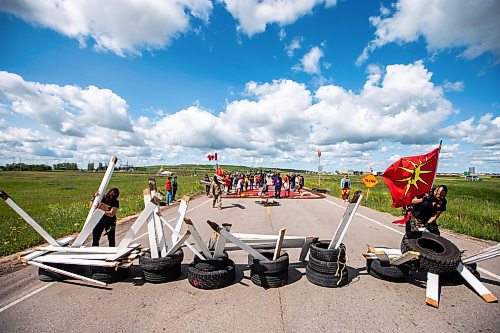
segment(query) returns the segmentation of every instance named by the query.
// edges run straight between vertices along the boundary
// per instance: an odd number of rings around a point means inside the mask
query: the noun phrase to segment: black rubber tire
[[[165,269],[157,270],[142,270],[143,278],[146,282],[155,284],[159,283],[163,283],[175,280],[181,275],[181,264],[179,263],[169,267]]]
[[[316,259],[312,256],[309,256],[309,260],[308,265],[317,272],[328,274],[337,274],[339,269],[343,269],[346,263],[344,255],[344,259],[339,262],[329,262]]]
[[[231,285],[234,281],[236,276],[234,262],[229,259],[229,265],[222,269],[215,271],[204,271],[196,268],[194,264],[188,265],[188,282],[194,287],[200,289],[206,290],[217,289],[225,287]]]
[[[268,261],[262,261],[258,259],[255,259],[252,255],[248,254],[248,260],[251,270],[263,274],[272,274],[277,273],[288,272],[289,264],[289,258],[288,253],[282,253],[276,260],[272,260],[274,254],[274,250],[257,250],[261,254],[270,260]]]
[[[61,281],[65,279],[67,277],[58,273],[47,270],[43,268],[39,267],[38,272],[38,277],[40,281],[47,282]],[[65,269],[64,264],[45,264],[45,265],[61,269]]]
[[[150,252],[146,252],[139,256],[139,263],[140,267],[144,270],[153,271],[165,269],[175,266],[181,263],[184,257],[184,254],[182,250],[183,249],[179,249],[171,255],[165,257],[159,258],[151,258]]]
[[[125,268],[120,268],[116,269],[112,267],[90,266],[91,276],[92,279],[109,284],[120,281],[124,279],[129,276],[131,271],[129,267]]]
[[[329,243],[318,241],[310,245],[310,257],[313,257],[315,259],[326,262],[330,262],[345,261],[346,249],[345,245],[341,244],[338,249],[328,249]]]
[[[458,248],[450,241],[443,237],[427,232],[419,232],[414,234],[416,237],[409,237],[406,235],[402,238],[401,252],[416,251],[420,253],[420,268],[431,273],[438,274],[455,271],[461,260],[461,254]]]
[[[462,276],[457,272],[459,271],[452,271],[454,272],[444,273],[440,275],[440,278],[442,278],[442,282],[451,285],[460,284],[464,282],[465,281]],[[471,264],[463,264],[467,270],[468,269],[479,281],[480,277],[480,273],[477,270],[477,266],[476,262]]]
[[[251,270],[250,277],[251,275],[251,281],[255,284],[264,288],[276,288],[281,287],[287,284],[288,280],[288,271],[284,272],[277,273],[271,274],[264,274],[257,272]]]
[[[336,288],[341,287],[348,284],[348,270],[346,269],[343,270],[340,275],[335,275],[318,272],[311,268],[309,264],[306,267],[306,276],[308,280],[312,283],[316,285],[332,288]]]
[[[409,274],[409,267],[403,264],[398,266],[391,265],[388,263],[381,262],[379,259],[372,259],[367,261],[367,269],[370,275],[376,278],[389,281],[395,282],[404,281]]]
[[[229,257],[227,252],[223,252],[222,256],[218,258],[203,260],[199,258],[199,257],[195,255],[192,263],[197,269],[205,271],[214,271],[218,270],[223,269],[229,265],[230,264]],[[212,253],[213,256],[213,250],[211,253]]]

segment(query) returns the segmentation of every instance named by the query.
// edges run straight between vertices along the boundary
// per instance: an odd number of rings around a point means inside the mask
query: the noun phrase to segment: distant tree
[[[93,171],[94,169],[94,163],[92,162],[93,163],[88,163],[87,170],[88,171]]]

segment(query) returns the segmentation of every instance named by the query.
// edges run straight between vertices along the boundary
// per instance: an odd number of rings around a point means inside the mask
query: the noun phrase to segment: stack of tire
[[[236,276],[235,271],[235,263],[230,259],[225,251],[222,256],[217,258],[203,260],[196,256],[195,256],[193,261],[188,268],[188,280],[190,284],[196,288],[205,290],[218,289],[231,285],[234,281]]]
[[[329,243],[318,241],[310,245],[309,261],[306,267],[306,276],[309,281],[314,284],[325,287],[336,288],[341,287],[348,284],[348,272],[347,265],[346,248],[344,244],[342,244],[336,249],[328,249]]]
[[[66,276],[60,274],[40,267],[38,269],[38,277],[40,281],[46,282],[61,281],[67,278],[66,277]],[[64,270],[68,270],[66,269],[68,265],[64,264],[45,264],[45,265]]]
[[[109,284],[117,282],[122,280],[126,278],[130,275],[130,267],[124,268],[119,267],[119,268],[112,267],[90,266],[91,276],[92,279],[103,282]]]
[[[275,260],[273,260],[274,255],[274,251],[266,250],[259,250],[257,251],[269,260],[264,261],[256,258],[249,254],[248,257],[248,263],[250,266],[250,276],[253,283],[264,288],[277,288],[286,285],[288,281],[289,258],[288,253],[283,253]]]
[[[177,279],[181,274],[181,265],[184,255],[182,249],[179,249],[171,255],[159,258],[151,258],[150,252],[144,252],[139,258],[139,264],[143,273],[143,278],[146,282],[153,283],[163,283]]]
[[[401,244],[401,251],[404,253],[410,251],[416,251],[420,253],[419,268],[428,272],[436,274],[449,273],[455,271],[461,260],[461,254],[459,250],[452,242],[445,238],[429,232],[416,232],[403,236]]]

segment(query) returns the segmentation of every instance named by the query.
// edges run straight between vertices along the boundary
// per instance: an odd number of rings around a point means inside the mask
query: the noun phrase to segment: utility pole
[[[320,160],[321,156],[321,152],[318,148],[317,154],[318,158],[318,181],[319,183],[318,188],[322,187],[321,186],[321,178],[320,180],[321,172],[322,170]]]

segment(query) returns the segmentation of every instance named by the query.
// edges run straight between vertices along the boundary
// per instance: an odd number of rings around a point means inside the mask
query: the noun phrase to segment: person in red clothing
[[[166,196],[166,201],[167,205],[169,205],[173,198],[172,193],[172,177],[168,177],[168,178],[165,184]]]

